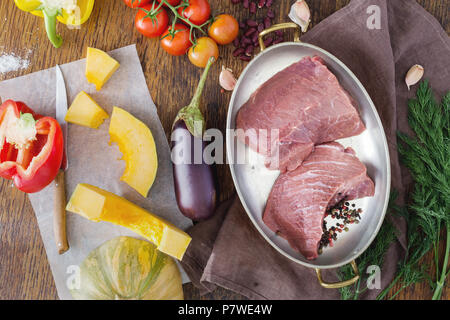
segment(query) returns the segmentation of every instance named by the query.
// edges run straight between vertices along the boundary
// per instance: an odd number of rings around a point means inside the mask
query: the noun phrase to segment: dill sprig
[[[433,291],[433,299],[440,299],[445,282],[449,272],[447,272],[450,246],[450,91],[443,98],[441,104],[437,104],[428,81],[422,81],[416,93],[416,98],[409,101],[408,106],[408,122],[415,134],[414,138],[398,131],[398,149],[402,163],[410,170],[415,183],[409,206],[405,208],[398,207],[394,209],[406,219],[408,226],[408,245],[406,258],[399,263],[396,277],[386,289],[377,298],[384,299],[389,291],[396,283],[400,283],[400,288],[391,298],[395,297],[400,291],[409,286],[427,279]],[[436,278],[432,280],[428,273],[433,266],[421,264],[423,256],[433,249]],[[446,234],[446,245],[442,265],[439,264],[440,260],[438,249],[441,235],[444,230]]]

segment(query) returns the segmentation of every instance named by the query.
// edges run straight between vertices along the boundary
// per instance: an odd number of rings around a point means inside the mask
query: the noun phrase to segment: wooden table
[[[190,64],[187,57],[172,57],[165,53],[155,40],[147,39],[138,34],[133,25],[135,11],[126,7],[121,1],[97,0],[91,19],[78,30],[69,30],[61,26],[57,27],[66,42],[60,49],[54,49],[46,39],[43,21],[39,18],[18,10],[12,1],[0,1],[0,16],[2,20],[2,28],[0,32],[0,52],[13,53],[31,60],[27,69],[0,75],[0,81],[83,58],[88,46],[99,48],[105,51],[136,43],[151,95],[157,106],[159,115],[167,135],[178,109],[188,104],[202,71]],[[0,299],[57,299],[56,290],[34,214],[26,195],[11,186],[11,182],[0,179]],[[231,56],[233,46],[220,47],[221,59],[212,70],[203,95],[203,109],[207,122],[207,126],[224,130],[227,109],[230,93],[221,93],[217,82],[219,66],[223,64],[233,69],[238,75],[246,64]],[[312,26],[347,4],[350,0],[315,0],[309,1],[312,14]],[[421,4],[440,21],[449,34],[450,24],[448,20],[448,0],[419,0]],[[239,18],[245,18],[248,13],[239,6],[232,5],[230,0],[209,0],[214,13],[228,12]],[[223,200],[233,194],[233,184],[227,165],[220,165],[218,170]],[[398,299],[427,299],[431,297],[428,285],[424,283],[399,294]],[[275,22],[286,22],[290,0],[275,0],[276,14]],[[224,289],[219,289],[201,299],[243,299],[244,297]],[[184,286],[186,299],[200,298],[198,291],[190,283]],[[447,289],[442,298],[450,299],[450,290]]]

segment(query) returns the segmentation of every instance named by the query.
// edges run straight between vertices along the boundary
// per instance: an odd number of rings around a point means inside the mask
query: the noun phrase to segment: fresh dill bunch
[[[414,138],[398,131],[398,151],[402,162],[410,171],[415,183],[408,207],[400,207],[394,203],[395,193],[391,195],[389,208],[392,213],[402,216],[408,224],[408,244],[406,257],[399,262],[396,275],[390,285],[381,292],[377,299],[384,299],[396,283],[400,283],[400,288],[390,298],[394,298],[402,290],[421,281],[428,280],[434,293],[432,299],[440,299],[446,279],[450,272],[447,268],[449,260],[450,242],[450,91],[445,95],[439,105],[436,101],[428,81],[422,81],[416,93],[416,98],[409,101],[408,106],[408,122],[415,134]],[[368,264],[365,259],[369,259],[371,264],[383,264],[376,261],[380,256],[382,247],[386,245],[383,239],[390,228],[385,229],[384,224],[374,242],[358,260],[360,275]],[[360,293],[365,290],[359,291],[360,281],[353,286],[341,289],[341,299],[357,299]],[[429,272],[432,266],[422,264],[422,259],[431,249],[434,253],[434,265],[436,272],[436,279],[431,279]],[[438,254],[438,249],[441,233],[445,228],[446,234],[446,246],[442,265],[438,264],[442,259]],[[339,275],[342,279],[351,277],[354,273],[347,265],[340,269]]]
[[[441,104],[437,104],[428,81],[422,81],[416,93],[416,98],[409,101],[408,122],[416,137],[411,137],[398,131],[398,149],[401,161],[410,171],[415,183],[408,208],[396,208],[398,213],[406,219],[408,226],[408,243],[407,254],[404,260],[400,262],[396,277],[386,289],[377,297],[382,300],[396,283],[400,282],[400,288],[391,298],[395,297],[402,289],[428,278],[434,292],[433,299],[440,299],[445,281],[449,273],[447,269],[450,246],[450,91],[443,98]],[[430,250],[434,250],[434,266],[436,270],[436,279],[432,280],[427,272],[432,266],[421,265],[421,260]],[[438,249],[442,229],[446,229],[446,246],[441,269],[439,265],[440,259]]]

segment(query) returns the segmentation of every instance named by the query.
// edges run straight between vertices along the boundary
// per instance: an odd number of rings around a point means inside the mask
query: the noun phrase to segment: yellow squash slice
[[[76,97],[67,112],[65,119],[68,122],[92,128],[98,128],[103,122],[103,121],[109,117],[107,113],[86,93],[82,90]]]
[[[129,201],[121,197],[97,187],[87,184],[78,184],[67,205],[66,210],[80,215],[88,219],[96,222],[101,221],[105,221],[128,228],[147,239],[156,245],[158,250],[180,260],[181,260],[191,240],[189,235],[167,221],[143,209]]]
[[[112,113],[109,131],[111,142],[117,143],[126,163],[126,168],[120,180],[125,182],[137,191],[143,196],[146,197],[156,177],[158,162],[156,147],[153,136],[149,128],[141,121],[126,111],[115,106]]]
[[[86,66],[86,70],[85,72],[88,82],[95,84],[97,90],[100,90],[103,86],[110,78],[120,65],[118,62],[103,51],[98,49],[88,47],[87,51]]]

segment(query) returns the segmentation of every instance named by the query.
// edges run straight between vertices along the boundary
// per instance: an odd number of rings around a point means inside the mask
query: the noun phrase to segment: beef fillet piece
[[[335,141],[327,144],[317,145],[314,150],[297,169],[281,174],[276,181],[269,196],[263,216],[264,223],[273,231],[278,233],[289,242],[292,247],[310,260],[318,258],[318,248],[322,233],[322,225],[325,213],[328,208],[333,206],[343,199],[351,200],[374,195],[374,182],[368,177],[365,165],[357,158],[353,149],[344,147]]]
[[[350,95],[342,88],[334,74],[330,72],[320,57],[305,57],[276,74],[257,89],[239,111],[236,120],[236,124],[239,139],[255,151],[266,156],[266,166],[271,169],[278,169],[283,172],[297,168],[306,157],[312,152],[314,145],[360,134],[365,128],[357,110],[357,105]],[[273,129],[278,129],[278,135],[271,133]]]

